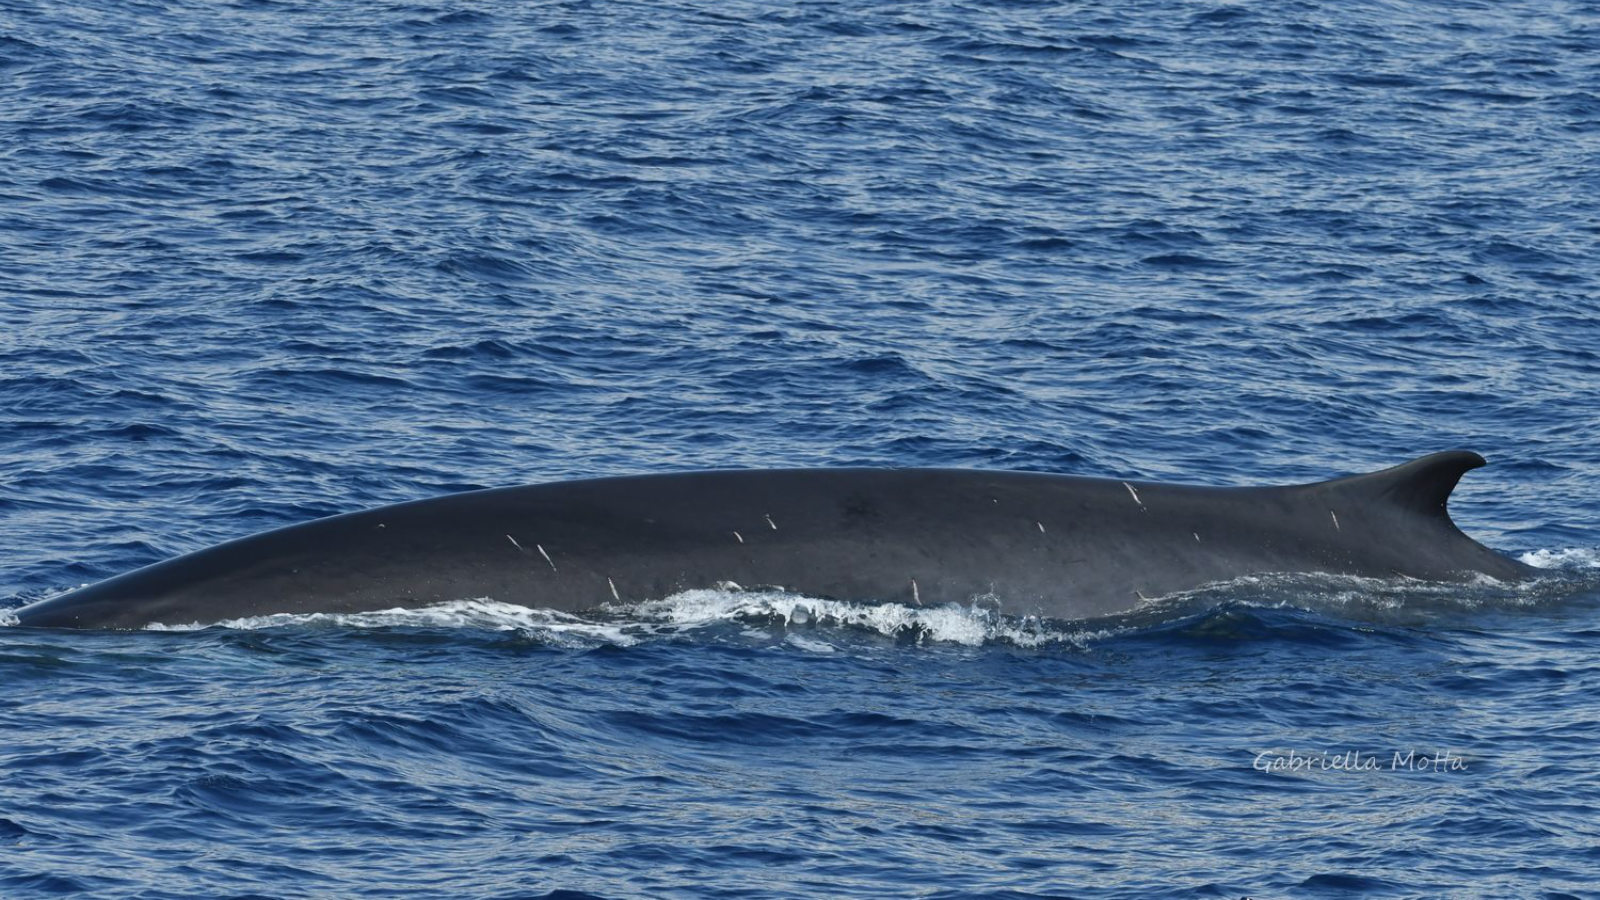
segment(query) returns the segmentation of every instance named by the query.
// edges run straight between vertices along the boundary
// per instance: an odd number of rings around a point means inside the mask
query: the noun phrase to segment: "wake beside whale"
[[[25,627],[123,628],[213,622],[279,613],[360,612],[479,598],[568,612],[659,598],[699,587],[773,587],[820,598],[930,606],[986,599],[1008,614],[1077,619],[1127,612],[1149,599],[1253,574],[1311,573],[1460,582],[1483,574],[1502,581],[1522,580],[1537,571],[1467,538],[1447,515],[1448,497],[1464,473],[1486,463],[1475,453],[1450,450],[1379,472],[1296,486],[1239,488],[1194,487],[1020,472],[940,469],[734,470],[618,477],[469,492],[325,518],[247,537],[145,567],[14,611]]]

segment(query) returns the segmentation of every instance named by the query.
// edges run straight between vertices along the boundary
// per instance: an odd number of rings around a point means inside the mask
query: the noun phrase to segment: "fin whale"
[[[1536,571],[1463,535],[1447,514],[1447,499],[1463,474],[1486,463],[1475,453],[1449,450],[1378,472],[1301,485],[1273,487],[1199,487],[1009,471],[906,469],[727,470],[605,478],[460,493],[325,518],[250,536],[155,564],[12,611],[24,626],[120,628],[214,622],[277,613],[358,612],[482,597],[529,607],[579,611],[717,586],[774,587],[825,598],[938,606],[992,597],[1006,613],[1076,619],[1126,612],[1148,599],[1257,573],[1322,573],[1459,582],[1481,574],[1511,582]]]

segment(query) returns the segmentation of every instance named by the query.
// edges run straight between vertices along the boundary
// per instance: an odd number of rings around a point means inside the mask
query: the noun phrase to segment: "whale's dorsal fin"
[[[1325,482],[1321,486],[1333,491],[1365,494],[1372,501],[1385,503],[1417,515],[1448,518],[1447,505],[1449,497],[1463,475],[1470,470],[1484,466],[1488,462],[1480,455],[1471,451],[1453,450],[1431,454],[1391,468],[1368,474],[1352,476]]]

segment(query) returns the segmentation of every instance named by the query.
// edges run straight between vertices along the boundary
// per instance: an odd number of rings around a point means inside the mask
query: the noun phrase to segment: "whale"
[[[470,491],[321,518],[201,549],[21,607],[11,613],[23,627],[120,629],[209,624],[277,614],[365,612],[477,599],[566,612],[603,611],[695,589],[776,589],[819,598],[930,607],[982,601],[1006,614],[1076,620],[1126,613],[1157,599],[1252,575],[1323,574],[1445,582],[1525,580],[1537,570],[1468,538],[1449,517],[1447,501],[1463,474],[1486,463],[1477,453],[1453,449],[1380,471],[1290,486],[1212,487],[1019,471],[912,468],[730,469],[599,478]]]

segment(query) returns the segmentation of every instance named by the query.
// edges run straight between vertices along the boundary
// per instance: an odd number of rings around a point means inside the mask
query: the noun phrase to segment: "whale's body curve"
[[[1517,581],[1535,571],[1464,536],[1449,518],[1446,501],[1463,473],[1485,463],[1476,453],[1449,450],[1376,473],[1288,487],[1213,488],[1019,472],[939,469],[731,470],[619,477],[475,491],[340,515],[266,532],[177,557],[18,609],[14,615],[25,626],[121,628],[212,622],[279,613],[356,612],[477,598],[570,612],[665,597],[684,590],[722,586],[775,587],[822,598],[932,605],[989,598],[1007,613],[1075,619],[1125,612],[1147,599],[1247,575],[1284,572],[1456,581],[1479,575]]]

